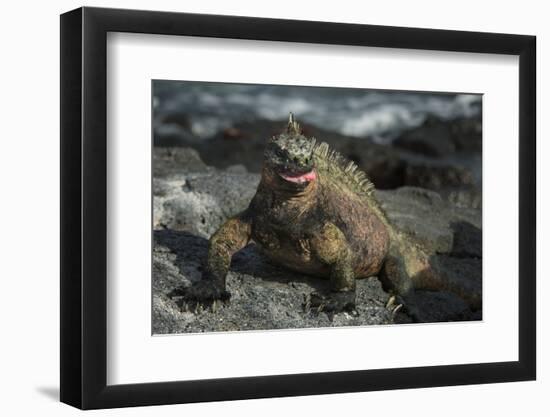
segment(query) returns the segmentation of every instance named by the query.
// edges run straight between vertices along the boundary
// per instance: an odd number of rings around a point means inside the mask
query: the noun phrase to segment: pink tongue
[[[294,176],[290,175],[281,174],[281,175],[285,180],[296,183],[301,183],[308,182],[312,181],[316,179],[316,174],[314,170],[311,171],[304,174]]]

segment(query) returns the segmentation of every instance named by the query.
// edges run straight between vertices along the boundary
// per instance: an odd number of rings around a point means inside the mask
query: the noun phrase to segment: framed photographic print
[[[61,15],[61,401],[85,409],[531,380],[536,376],[535,257],[535,38],[531,36],[193,14],[92,8],[81,8]]]

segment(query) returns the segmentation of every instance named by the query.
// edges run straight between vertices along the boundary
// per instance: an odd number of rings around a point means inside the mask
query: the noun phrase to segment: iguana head
[[[316,180],[317,176],[315,170],[313,153],[315,141],[303,135],[299,125],[294,119],[293,115],[291,112],[286,131],[270,139],[267,144],[264,155],[264,163],[266,168],[285,182],[296,185],[298,187],[303,187]]]

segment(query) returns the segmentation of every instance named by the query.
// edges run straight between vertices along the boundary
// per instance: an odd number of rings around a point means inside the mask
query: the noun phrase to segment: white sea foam
[[[222,129],[241,121],[251,121],[256,119],[283,120],[292,112],[303,122],[312,124],[324,129],[355,137],[363,137],[370,136],[383,142],[390,140],[404,129],[420,125],[430,115],[446,120],[464,116],[473,116],[480,113],[482,96],[470,94],[449,94],[330,88],[225,84],[193,82],[154,81],[154,107],[155,117],[160,119],[166,114],[180,113],[186,115],[189,120],[192,133],[197,136],[205,138],[212,136]]]

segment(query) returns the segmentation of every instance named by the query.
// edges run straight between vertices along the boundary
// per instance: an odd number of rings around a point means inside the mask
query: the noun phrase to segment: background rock
[[[154,154],[155,172],[153,183],[153,229],[168,229],[188,231],[204,237],[210,237],[227,218],[245,209],[254,195],[259,179],[259,174],[249,174],[243,166],[233,166],[222,174],[216,169],[206,166],[202,161],[195,150],[188,148],[155,148]]]
[[[421,126],[406,131],[399,136],[393,143],[395,146],[415,152],[423,155],[435,157],[445,157],[457,151],[481,152],[482,146],[482,130],[481,115],[468,118],[457,118],[450,123],[434,117],[428,117]]]
[[[458,256],[461,252],[466,256],[474,256],[481,257],[481,223],[480,210],[476,209],[455,207],[442,199],[440,195],[436,192],[416,187],[404,187],[394,190],[376,190],[376,196],[391,222],[400,229],[413,236],[433,251],[440,253],[451,253]]]

